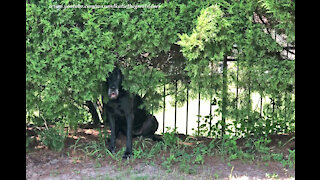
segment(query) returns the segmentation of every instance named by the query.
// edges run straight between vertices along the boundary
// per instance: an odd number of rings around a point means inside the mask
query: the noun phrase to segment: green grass
[[[241,146],[237,143],[237,137],[229,135],[225,135],[220,139],[211,139],[211,142],[208,138],[206,143],[201,142],[199,139],[188,136],[183,140],[178,137],[176,129],[167,128],[166,132],[162,134],[163,141],[156,142],[148,138],[137,137],[133,142],[133,156],[128,160],[123,160],[122,157],[126,147],[118,148],[115,154],[114,154],[109,151],[105,142],[105,136],[99,134],[97,141],[92,141],[85,143],[81,143],[80,138],[72,145],[68,147],[67,155],[70,156],[70,153],[82,153],[84,157],[96,160],[95,167],[99,168],[101,165],[100,160],[108,159],[108,162],[114,164],[120,169],[125,166],[142,162],[151,165],[159,165],[168,173],[177,170],[186,174],[195,174],[197,167],[206,165],[207,159],[220,158],[232,168],[231,162],[235,160],[240,160],[246,163],[257,161],[267,164],[271,161],[275,161],[281,163],[286,168],[295,168],[295,150],[288,149],[288,155],[284,156],[283,152],[275,152],[271,150],[269,146],[271,139],[265,137],[257,138],[258,139],[250,138],[246,139]],[[61,150],[60,140],[59,138],[55,139],[59,133],[59,130],[50,129],[43,132],[42,135],[47,137],[43,139],[46,141],[55,142],[51,144],[57,144],[58,149]],[[78,157],[73,157],[74,163],[77,163],[83,156]],[[144,176],[134,177],[138,179],[144,179]],[[278,143],[279,148],[283,147],[282,143]],[[30,140],[27,139],[26,144],[26,148],[28,145]],[[219,174],[215,174],[214,176],[219,176]]]
[[[282,153],[272,153],[267,145],[272,141],[268,138],[252,139],[247,140],[246,146],[246,150],[242,150],[237,144],[237,138],[226,135],[221,140],[213,140],[207,145],[198,142],[191,138],[187,138],[183,141],[176,136],[176,130],[168,128],[166,133],[163,133],[163,142],[154,142],[150,139],[141,137],[134,141],[133,148],[133,156],[128,163],[133,163],[137,160],[141,160],[148,164],[156,164],[159,159],[161,162],[161,166],[170,173],[173,167],[178,167],[179,170],[185,173],[192,174],[196,173],[194,167],[204,165],[208,157],[219,156],[225,161],[230,162],[237,159],[247,161],[251,161],[256,160],[264,162],[268,162],[272,160],[279,162],[285,167],[293,168],[295,161],[295,150],[289,150],[289,155],[286,159]],[[88,156],[96,158],[101,158],[109,156],[120,164],[122,163],[122,155],[125,149],[124,147],[115,154],[110,153],[102,142],[92,142],[83,147],[84,151]],[[187,144],[192,144],[191,146]]]

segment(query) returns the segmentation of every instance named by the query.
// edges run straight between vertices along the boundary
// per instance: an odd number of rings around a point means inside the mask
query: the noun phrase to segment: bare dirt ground
[[[161,158],[155,159],[152,163],[144,161],[140,159],[133,160],[122,160],[116,161],[111,158],[106,158],[98,159],[87,157],[84,153],[77,151],[72,151],[72,146],[79,137],[80,139],[79,143],[87,143],[94,140],[98,140],[99,131],[91,129],[83,129],[79,128],[76,136],[70,135],[66,140],[65,147],[62,152],[56,152],[49,150],[38,141],[38,137],[33,130],[27,128],[27,135],[33,138],[33,149],[26,153],[26,179],[34,180],[41,179],[51,180],[56,179],[145,179],[220,179],[295,179],[295,172],[294,168],[285,168],[278,162],[272,160],[267,162],[257,161],[249,161],[237,160],[227,161],[218,156],[210,156],[206,157],[204,164],[195,167],[195,173],[190,174],[179,171],[179,166],[172,166],[170,172],[161,166]],[[276,147],[278,141],[286,142],[293,136],[273,136],[270,145]],[[295,143],[293,139],[281,149],[273,149],[276,151],[283,152],[286,157],[288,148],[295,149]],[[118,147],[124,146],[125,142],[123,136],[117,143]],[[207,145],[211,140],[208,138],[202,138]],[[180,138],[185,138],[184,135],[179,135]],[[241,144],[241,140],[239,140],[238,144]]]

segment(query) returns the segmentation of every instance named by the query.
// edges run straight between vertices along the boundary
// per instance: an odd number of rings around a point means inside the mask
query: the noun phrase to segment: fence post
[[[164,99],[163,104],[163,132],[164,134],[165,124],[165,85],[164,83],[164,88],[163,95]]]

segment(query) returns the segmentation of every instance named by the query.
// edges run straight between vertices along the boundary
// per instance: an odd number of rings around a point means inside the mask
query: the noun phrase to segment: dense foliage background
[[[189,97],[196,98],[200,92],[202,98],[216,101],[219,107],[215,115],[222,118],[219,122],[208,127],[211,116],[203,117],[205,135],[218,136],[226,132],[239,136],[295,132],[295,100],[294,96],[295,82],[295,2],[290,0],[269,0],[239,1],[235,0],[195,1],[172,0],[164,1],[140,0],[136,1],[94,0],[84,2],[79,0],[34,1],[30,0],[26,4],[26,108],[27,124],[43,125],[49,123],[59,123],[75,129],[79,124],[92,121],[84,102],[101,100],[100,94],[106,93],[101,85],[116,63],[125,75],[124,88],[146,97],[145,106],[151,111],[162,110],[163,97],[169,95],[180,105],[185,103],[188,88]],[[89,5],[115,5],[145,5],[145,8],[102,8],[85,7]],[[259,93],[262,102],[258,108],[252,106],[252,93]],[[82,8],[65,8],[69,5],[82,5]],[[146,8],[149,4],[158,8]],[[163,86],[167,88],[164,96]]]

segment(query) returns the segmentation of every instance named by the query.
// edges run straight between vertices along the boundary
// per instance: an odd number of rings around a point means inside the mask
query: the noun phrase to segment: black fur
[[[154,134],[158,127],[158,122],[154,116],[150,114],[144,109],[137,108],[142,104],[142,98],[137,95],[133,95],[123,89],[122,88],[121,84],[123,76],[119,68],[116,67],[109,75],[106,82],[109,100],[108,103],[103,105],[104,109],[103,111],[105,112],[110,125],[111,131],[111,137],[109,145],[109,150],[114,153],[115,151],[115,140],[120,130],[122,133],[126,135],[126,150],[122,158],[129,158],[132,154],[132,136],[140,136],[149,137],[155,140],[158,140]]]

